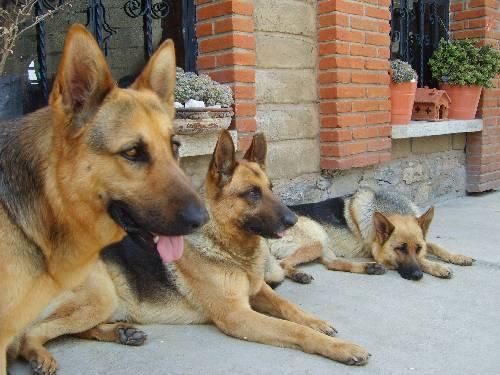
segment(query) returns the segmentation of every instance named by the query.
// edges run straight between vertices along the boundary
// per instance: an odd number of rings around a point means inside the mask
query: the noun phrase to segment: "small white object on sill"
[[[184,107],[187,108],[202,108],[206,107],[204,102],[202,101],[198,101],[193,99],[189,99],[185,104]]]
[[[184,105],[182,103],[178,102],[174,102],[174,107],[177,108],[184,108]]]

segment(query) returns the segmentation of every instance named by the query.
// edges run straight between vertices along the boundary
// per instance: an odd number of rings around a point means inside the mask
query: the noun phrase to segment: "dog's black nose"
[[[298,218],[296,214],[291,211],[292,210],[287,209],[283,215],[282,218],[282,224],[286,227],[284,228],[289,228],[296,224],[296,223],[298,220]]]
[[[423,274],[421,270],[419,269],[417,269],[413,271],[410,276],[411,280],[415,280],[416,281],[420,280],[423,276]]]
[[[208,213],[205,207],[198,202],[192,201],[187,204],[185,208],[179,212],[178,217],[181,223],[188,231],[192,231],[200,227],[208,221],[209,217]]]

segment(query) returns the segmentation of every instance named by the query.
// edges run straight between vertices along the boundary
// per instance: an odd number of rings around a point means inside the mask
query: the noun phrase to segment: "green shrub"
[[[409,63],[397,59],[390,62],[391,72],[391,78],[394,83],[413,82],[417,80],[418,76],[416,72]]]
[[[219,104],[223,107],[230,107],[233,103],[233,98],[232,91],[229,87],[212,80],[209,76],[204,74],[198,75],[191,72],[184,72],[181,68],[177,68],[176,79],[175,100],[183,104],[190,99],[204,101],[206,106],[213,106]]]
[[[437,50],[433,54],[429,62],[433,78],[440,82],[458,85],[477,85],[485,87],[491,87],[491,81],[496,75],[500,74],[500,52],[491,46],[484,46],[478,47],[475,42],[468,40],[462,40],[446,41],[442,39]]]

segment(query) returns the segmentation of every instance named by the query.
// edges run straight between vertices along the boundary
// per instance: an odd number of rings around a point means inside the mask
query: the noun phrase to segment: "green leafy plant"
[[[391,78],[394,83],[413,82],[417,80],[418,76],[416,72],[409,63],[397,59],[390,62],[391,72]]]
[[[440,82],[458,85],[477,85],[485,87],[491,87],[491,81],[496,75],[500,74],[500,52],[489,45],[483,46],[478,46],[474,41],[468,40],[459,40],[447,41],[442,39],[437,50],[436,49],[429,61],[433,78]]]
[[[212,80],[209,76],[204,74],[198,75],[192,72],[184,72],[182,68],[177,68],[176,79],[175,100],[183,104],[190,99],[202,101],[208,106],[220,105],[223,107],[229,107],[234,103],[233,98],[232,91],[229,87]]]

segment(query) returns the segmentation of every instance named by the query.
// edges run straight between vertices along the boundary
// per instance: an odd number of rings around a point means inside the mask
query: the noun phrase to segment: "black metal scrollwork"
[[[170,12],[170,6],[166,0],[162,1],[152,4],[151,0],[128,0],[124,5],[124,10],[127,15],[132,18],[136,18],[145,15],[149,7],[151,10],[151,14],[152,18],[156,19],[160,19],[166,17]]]
[[[46,40],[45,21],[42,20],[36,25],[37,45],[38,75],[41,88],[42,100],[45,105],[48,101],[48,88],[47,65]],[[55,10],[57,6],[60,6],[64,4],[64,0],[37,0],[35,7],[35,17],[42,17],[46,12]]]
[[[129,0],[124,5],[124,10],[127,16],[134,18],[142,16],[144,20],[144,25],[143,25],[145,41],[145,47],[146,57],[149,58],[152,54],[153,49],[152,34],[152,19],[160,19],[166,17],[170,11],[170,6],[166,0],[163,0],[153,4],[152,0]]]
[[[393,0],[390,8],[392,16],[391,23],[391,58],[398,58],[407,61],[412,65],[419,75],[419,86],[432,85],[429,67],[427,63],[432,53],[437,47],[441,38],[448,39],[449,16],[448,12],[449,6],[449,0]],[[397,42],[399,46],[394,45]]]
[[[109,40],[117,31],[107,23],[106,10],[102,0],[89,0],[87,11],[87,21],[86,25],[90,30],[96,38],[97,42],[106,55],[108,54],[108,50]]]

